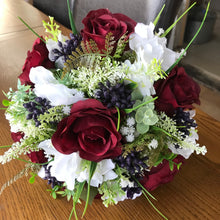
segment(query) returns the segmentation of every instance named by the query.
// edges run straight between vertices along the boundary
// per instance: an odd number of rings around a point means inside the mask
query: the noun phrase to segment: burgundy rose
[[[49,53],[46,47],[46,44],[38,38],[37,38],[34,43],[33,45],[32,52],[28,51],[26,60],[22,70],[23,71],[18,78],[20,79],[22,84],[25,84],[32,85],[34,84],[30,81],[29,76],[30,69],[33,67],[39,66],[43,66],[48,69],[50,69],[54,68],[54,62],[51,62],[48,57],[48,53]]]
[[[157,112],[158,111],[164,111],[167,115],[172,116],[176,108],[180,107],[184,109],[191,109],[193,108],[192,104],[195,103],[200,104],[199,98],[200,88],[198,84],[190,77],[187,75],[183,67],[180,67],[176,66],[169,74],[167,78],[164,81],[163,79],[156,82],[154,86],[156,91],[156,96],[158,96],[158,98],[155,102]]]
[[[98,162],[104,159],[110,158],[114,158],[121,154],[122,151],[120,145],[121,136],[117,129],[117,118],[115,117],[116,109],[107,109],[102,103],[97,100],[93,99],[86,99],[88,100],[78,102],[73,105],[71,111],[70,116],[63,119],[58,125],[57,130],[52,137],[52,142],[54,147],[60,152],[64,154],[70,154],[78,151],[81,158],[92,161]]]
[[[140,181],[143,186],[149,191],[152,191],[158,187],[159,185],[167,183],[173,180],[174,177],[178,172],[179,171],[175,165],[173,171],[170,170],[169,163],[167,160],[163,160],[163,162],[156,167],[154,167],[149,171],[151,172],[146,172],[145,175],[141,181]],[[179,163],[184,161],[184,159],[182,156],[178,155],[173,161],[178,164]]]
[[[48,161],[46,157],[45,158],[44,150],[40,150],[38,151],[29,153],[26,155],[30,158],[33,163],[46,163]]]
[[[44,150],[38,150],[40,151],[28,153],[27,155],[31,160],[34,163],[43,163],[47,162],[47,159],[44,154]],[[12,131],[11,136],[14,142],[20,142],[20,139],[24,137],[24,133],[20,132],[15,133],[13,132]]]
[[[110,32],[112,33],[116,42],[120,39],[120,37],[126,33],[127,36],[134,32],[134,27],[136,26],[136,22],[130,18],[124,15],[119,13],[113,14],[107,9],[100,9],[98,10],[94,10],[89,12],[87,16],[82,20],[83,25],[84,23],[84,28],[81,32],[84,41],[88,41],[91,39],[95,41],[99,48],[101,50],[105,49],[105,39],[106,35]]]

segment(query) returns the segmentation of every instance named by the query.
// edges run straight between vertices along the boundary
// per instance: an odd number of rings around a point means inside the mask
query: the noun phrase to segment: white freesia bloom
[[[188,159],[190,156],[194,151],[194,149],[188,148],[176,148],[174,144],[173,143],[168,145],[169,149],[175,154],[177,154],[181,155],[186,159]],[[198,140],[198,135],[196,131],[194,130],[196,129],[191,129],[191,131],[190,135],[185,138],[184,141],[188,143],[196,144],[196,140]]]
[[[66,86],[58,82],[53,75],[52,72],[41,66],[37,66],[39,67],[32,67],[30,71],[30,76],[29,74],[30,79],[35,85],[34,91],[36,95],[43,98],[47,98],[51,103],[52,106],[65,105],[70,105],[80,100],[84,100],[83,92],[79,92],[75,89],[70,89]]]
[[[58,68],[62,69],[64,66],[65,61],[64,56],[60,56],[57,60],[55,58],[56,54],[54,53],[54,49],[58,49],[59,50],[58,42],[59,41],[61,41],[59,42],[65,43],[65,41],[69,39],[69,38],[61,34],[59,34],[58,37],[58,41],[52,40],[53,39],[48,39],[46,43],[46,46],[49,52],[48,58],[52,61],[56,61],[55,62]]]
[[[171,50],[166,47],[167,41],[168,40],[164,37],[162,38],[157,35],[154,34],[154,31],[155,27],[153,23],[148,24],[150,25],[141,24],[143,23],[138,23],[135,28],[135,32],[134,33],[130,35],[129,45],[131,49],[135,51],[137,54],[137,56],[141,56],[139,54],[143,53],[145,55],[141,57],[145,63],[151,63],[152,59],[156,58],[156,60],[160,60],[162,63],[162,67],[165,72],[176,60],[179,56],[179,53],[177,53]]]
[[[54,156],[54,160],[48,165],[52,166],[51,168],[51,175],[55,177],[59,181],[63,181],[66,183],[69,190],[73,190],[75,185],[75,179],[80,182],[87,181],[88,183],[89,175],[89,168],[84,168],[84,160],[79,156],[78,152],[67,155],[61,153],[56,150],[53,146],[50,139],[42,142],[38,146],[39,148],[44,149],[46,156],[49,157],[52,155]],[[105,181],[110,180],[117,178],[117,174],[113,170],[115,166],[111,159],[106,159],[99,162],[98,163],[90,184],[92,186],[97,187]],[[44,174],[43,170],[39,171],[39,176],[43,178]]]
[[[154,82],[158,80],[160,77],[157,72],[159,71],[154,67],[155,61],[159,65],[161,62],[161,68],[165,71],[174,63],[179,56],[179,54],[171,50],[166,47],[167,41],[165,37],[162,38],[154,34],[155,27],[153,23],[146,25],[139,22],[135,27],[135,32],[129,36],[129,44],[130,48],[136,52],[136,61],[132,64],[128,60],[124,63],[129,67],[128,78],[138,83],[138,87],[143,96],[147,96],[154,95],[155,91],[153,86]]]

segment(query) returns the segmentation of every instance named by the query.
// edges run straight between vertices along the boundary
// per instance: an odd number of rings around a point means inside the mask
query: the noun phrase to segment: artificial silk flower
[[[61,153],[56,150],[52,145],[51,140],[47,140],[42,142],[38,145],[39,148],[44,150],[47,157],[50,158],[53,154],[53,161],[50,163],[51,167],[51,175],[55,177],[59,181],[66,182],[67,187],[69,190],[73,190],[75,185],[75,179],[79,182],[87,181],[88,183],[89,177],[89,168],[87,165],[86,160],[84,160],[80,157],[78,152],[67,155]],[[113,170],[115,166],[111,159],[105,159],[98,163],[90,184],[92,186],[97,187],[105,181],[110,180],[117,178],[117,174]],[[44,172],[42,168],[38,175],[44,178]]]
[[[142,23],[137,23],[134,33],[130,35],[129,45],[131,49],[135,51],[137,55],[145,65],[147,65],[151,64],[152,60],[155,59],[162,62],[162,68],[165,72],[173,63],[175,63],[176,59],[179,58],[179,53],[177,53],[173,51],[166,47],[167,41],[165,37],[161,37],[155,34],[155,27],[153,23],[146,25]]]
[[[65,60],[64,56],[60,56],[57,60],[56,58],[56,54],[54,52],[55,50],[59,50],[60,49],[58,43],[58,42],[65,43],[65,41],[69,39],[69,38],[61,34],[59,34],[58,37],[58,41],[55,41],[51,39],[48,39],[46,43],[46,46],[49,52],[49,55],[48,56],[50,60],[54,62],[55,61],[56,66],[57,64],[57,68],[61,68],[61,70],[64,66]]]
[[[48,70],[41,66],[33,68],[32,68],[30,72],[30,80],[33,82],[35,86],[34,91],[36,95],[43,98],[47,98],[51,103],[52,106],[65,105],[70,105],[81,100],[85,100],[83,93],[79,92],[75,89],[71,89],[64,85],[59,83],[55,78],[52,73],[52,72]]]

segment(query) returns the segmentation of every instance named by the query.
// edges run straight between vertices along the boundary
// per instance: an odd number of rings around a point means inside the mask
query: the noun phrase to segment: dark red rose
[[[140,181],[143,186],[149,191],[152,191],[158,187],[159,185],[167,183],[173,180],[174,177],[178,172],[179,171],[175,165],[173,171],[170,170],[169,163],[167,160],[163,160],[163,162],[156,167],[154,167],[149,171],[151,172],[146,172],[145,175],[141,181]],[[184,158],[182,156],[178,155],[173,161],[176,163],[184,162]]]
[[[47,159],[44,154],[44,150],[38,150],[40,151],[28,153],[27,155],[31,160],[34,163],[43,163],[47,162]],[[20,139],[24,137],[24,133],[20,132],[15,133],[13,132],[12,131],[11,136],[14,142],[20,142]]]
[[[64,154],[70,154],[79,151],[80,157],[87,160],[92,161],[98,162],[104,159],[110,158],[114,158],[121,154],[122,151],[120,145],[121,136],[117,129],[117,118],[115,117],[116,109],[107,109],[102,103],[97,100],[93,99],[88,99],[84,101],[80,101],[72,105],[70,116],[63,119],[58,125],[57,130],[52,137],[52,142],[54,147],[60,152]]]
[[[88,40],[92,39],[95,41],[99,48],[101,50],[105,49],[105,36],[110,32],[112,33],[116,42],[120,39],[120,37],[126,33],[127,36],[134,32],[134,27],[136,26],[136,22],[130,18],[124,15],[119,13],[113,14],[107,9],[100,9],[98,10],[94,10],[89,12],[87,16],[82,20],[83,25],[84,23],[84,28],[81,32],[84,41],[90,41]]]
[[[23,71],[18,78],[20,79],[22,84],[25,84],[32,85],[34,84],[30,81],[29,76],[30,69],[33,67],[39,66],[43,66],[48,69],[50,69],[54,68],[54,62],[51,62],[48,57],[48,53],[49,53],[46,47],[46,44],[38,38],[37,38],[34,43],[33,45],[32,52],[28,51],[26,60],[22,70]]]
[[[158,98],[155,102],[156,110],[159,111],[164,111],[167,115],[172,116],[176,108],[180,107],[184,109],[191,109],[193,108],[192,103],[200,104],[199,98],[200,88],[198,84],[190,77],[187,75],[183,67],[180,67],[176,66],[169,74],[167,78],[165,80],[163,79],[156,82],[154,86],[156,91],[156,96],[158,96]]]
[[[20,132],[14,133],[15,132],[11,132],[11,136],[13,141],[16,142],[20,142],[20,139],[24,137],[24,133]]]
[[[38,151],[29,153],[26,155],[30,158],[33,163],[46,163],[48,161],[46,157],[45,158],[44,150],[40,150]]]

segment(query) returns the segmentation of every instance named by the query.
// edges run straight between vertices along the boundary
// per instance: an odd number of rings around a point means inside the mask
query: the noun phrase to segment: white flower
[[[181,155],[186,159],[188,159],[192,153],[193,153],[195,149],[191,148],[184,148],[180,146],[179,148],[176,148],[174,144],[175,143],[170,143],[169,145],[168,143],[168,148],[175,154],[177,154]],[[196,146],[196,140],[198,140],[198,135],[195,130],[196,129],[191,129],[191,131],[190,135],[185,138],[183,142],[190,143]]]
[[[129,142],[133,142],[134,140],[135,139],[133,134],[128,134],[126,137],[126,141]]]
[[[35,85],[34,91],[36,95],[43,98],[47,98],[51,103],[52,106],[65,105],[70,105],[80,100],[84,100],[84,99],[81,92],[79,92],[75,89],[70,89],[66,86],[62,84],[61,84],[56,80],[51,71],[48,70],[41,66],[37,66],[39,67],[32,67],[30,71],[30,76],[29,74],[30,79]]]
[[[156,149],[158,146],[158,141],[155,139],[153,139],[149,144],[149,146],[148,144],[149,149]]]
[[[135,27],[135,32],[129,36],[129,44],[130,48],[136,52],[136,58],[135,62],[131,65],[130,61],[125,61],[125,63],[129,68],[127,77],[132,80],[138,83],[138,87],[143,96],[147,96],[154,95],[155,91],[153,85],[153,83],[161,77],[158,73],[157,67],[156,70],[154,66],[156,60],[157,65],[161,64],[162,70],[166,71],[170,67],[174,64],[177,59],[179,58],[180,54],[173,51],[166,47],[167,41],[165,37],[160,37],[156,34],[154,32],[155,27],[153,23],[146,25],[139,22]],[[160,34],[162,31],[160,29]]]
[[[162,61],[162,68],[166,71],[171,65],[175,63],[176,59],[179,57],[179,53],[177,53],[171,50],[166,47],[167,41],[165,37],[158,37],[160,36],[154,34],[154,31],[155,27],[153,23],[148,24],[150,25],[141,24],[143,23],[138,23],[135,28],[135,33],[131,34],[129,44],[130,48],[136,52],[138,57],[141,50],[144,55],[143,58],[142,56],[144,62],[148,63],[148,65],[151,61],[151,60],[155,58]]]
[[[48,165],[52,166],[50,171],[52,176],[56,177],[57,181],[61,181],[66,183],[69,190],[73,190],[75,186],[75,179],[80,182],[87,181],[88,183],[89,177],[89,168],[84,168],[84,160],[80,157],[78,152],[67,155],[61,153],[56,150],[53,146],[50,140],[45,140],[37,146],[45,151],[46,157],[51,157],[53,154],[54,160]],[[105,181],[110,180],[117,178],[117,174],[113,170],[115,166],[111,159],[107,159],[100,161],[97,165],[96,169],[90,183],[91,186],[97,187]],[[42,169],[39,174],[42,178],[44,177]]]
[[[64,56],[60,56],[57,60],[55,59],[56,55],[54,52],[54,49],[58,49],[58,50],[60,49],[58,45],[58,42],[59,41],[63,43],[65,43],[65,41],[69,39],[69,38],[61,34],[59,34],[58,37],[58,41],[51,40],[53,39],[48,39],[46,43],[46,46],[49,52],[49,55],[48,56],[51,61],[55,61],[56,64],[58,68],[62,69],[64,66],[65,61]]]
[[[70,106],[67,106],[67,105],[63,107],[63,113],[67,115],[69,115],[71,110]]]
[[[130,127],[134,125],[135,125],[135,119],[132,117],[128,117],[127,120],[127,125]]]

